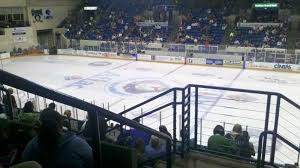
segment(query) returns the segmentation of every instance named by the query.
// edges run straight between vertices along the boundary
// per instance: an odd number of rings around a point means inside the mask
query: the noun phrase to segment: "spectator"
[[[145,160],[145,145],[143,140],[141,139],[137,139],[135,143],[134,148],[135,148],[138,160],[138,162],[140,162],[144,160]]]
[[[146,146],[145,151],[145,155],[147,158],[148,159],[153,159],[163,155],[165,152],[165,147],[160,144],[160,141],[158,137],[152,136],[151,137],[151,138],[149,142],[149,145]]]
[[[45,115],[43,114],[50,112],[50,113],[55,111],[56,106],[55,103],[50,103],[49,106],[40,113],[40,120],[43,120]]]
[[[169,133],[166,127],[167,126],[162,125],[159,127],[159,131],[164,134],[170,137],[171,139],[172,137],[171,133]],[[165,139],[161,139],[160,137],[160,144],[162,145],[166,145],[166,140]]]
[[[171,133],[169,133],[166,127],[167,126],[161,125],[159,128],[159,130],[160,132],[165,134],[169,136],[171,139],[172,137]]]
[[[8,91],[11,101],[10,103],[8,100],[8,98],[6,94],[3,98],[3,104],[7,106],[11,106],[10,105],[12,106],[13,117],[15,118],[17,116],[17,112],[18,112],[16,100],[13,94],[13,89],[11,88],[9,88]]]
[[[87,115],[87,119],[82,126],[81,130],[82,134],[89,144],[91,144],[92,137],[94,129],[91,124],[91,122],[89,118],[88,117]],[[101,140],[108,141],[110,140],[108,139],[107,139],[106,135],[106,131],[108,127],[107,123],[105,119],[106,118],[100,117],[98,119],[99,123],[98,128],[99,126],[100,136]]]
[[[71,128],[71,111],[69,110],[65,110],[64,115],[65,119],[64,117],[63,126],[66,127],[69,131]]]
[[[38,124],[38,113],[34,112],[34,105],[31,101],[27,101],[29,102],[26,102],[21,112],[18,116],[18,120],[21,122],[23,122],[31,124]]]
[[[242,126],[239,124],[235,124],[233,128],[231,133],[226,134],[226,136],[225,137],[231,140],[236,140],[237,138],[238,137],[242,135]]]
[[[76,168],[93,168],[93,161],[92,150],[90,146],[82,139],[76,136],[70,132],[63,132],[63,120],[62,116],[58,113],[54,111],[44,113],[44,118],[41,119],[42,124],[38,136],[32,139],[27,145],[22,155],[22,161],[37,161],[44,168],[62,167],[69,168],[69,167]]]
[[[239,149],[239,154],[241,157],[250,158],[252,157],[250,156],[255,156],[255,150],[253,144],[250,142],[249,141],[250,138],[248,133],[247,131],[243,131],[241,136],[237,137],[236,142],[237,145]]]
[[[50,103],[48,107],[48,109],[53,110],[57,109],[56,108],[56,107],[55,103]]]
[[[34,112],[34,106],[32,102],[31,101],[27,101],[29,102],[26,102],[23,108],[22,112],[25,113],[30,113]]]
[[[214,128],[213,133],[214,135],[211,136],[208,141],[208,148],[209,150],[221,152],[226,153],[233,153],[233,152],[235,149],[236,148],[233,143],[231,143],[228,139],[224,137],[225,132],[223,127],[219,125],[218,125]]]

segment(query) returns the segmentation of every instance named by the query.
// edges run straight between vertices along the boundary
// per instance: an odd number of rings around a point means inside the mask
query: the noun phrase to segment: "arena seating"
[[[287,46],[287,33],[288,31],[286,26],[278,27],[266,26],[268,27],[261,27],[253,28],[243,27],[237,28],[236,32],[232,32],[233,34],[233,38],[231,39],[231,43],[232,45],[241,46],[262,47],[271,48],[286,48]]]
[[[184,15],[182,20],[182,24],[180,27],[180,34],[178,38],[179,42],[183,43],[192,44],[207,44],[205,43],[214,44],[220,44],[222,41],[224,34],[226,26],[226,24],[224,20],[223,19],[223,12],[213,10],[209,9],[200,9],[199,11],[195,12],[189,12],[188,14]]]

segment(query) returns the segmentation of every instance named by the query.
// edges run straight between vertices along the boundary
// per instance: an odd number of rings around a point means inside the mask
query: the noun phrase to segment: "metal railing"
[[[226,132],[230,132],[232,128],[235,124],[240,123],[245,130],[249,132],[256,151],[260,150],[259,143],[259,137],[261,132],[268,131],[283,133],[290,142],[299,143],[300,139],[296,134],[300,127],[299,123],[300,119],[297,120],[297,114],[300,110],[300,106],[280,93],[272,92],[211,86],[199,85],[189,85],[184,88],[174,88],[166,91],[150,99],[136,105],[120,113],[130,119],[139,119],[144,124],[152,128],[156,129],[161,125],[165,125],[172,134],[173,138],[173,152],[182,154],[183,155],[191,149],[196,149],[197,146],[207,146],[207,142],[213,131],[214,126],[221,125],[224,127]],[[298,156],[298,153],[286,153],[287,147],[283,146],[283,142],[276,145],[277,137],[275,136],[270,137],[263,140],[264,148],[262,151],[263,161],[274,164],[292,163],[299,158],[293,158],[296,160],[282,159],[284,155],[295,154]],[[287,120],[286,117],[290,117],[289,120],[294,119],[292,130],[297,132],[287,132],[292,126],[280,122]],[[284,112],[291,108],[286,105],[293,106],[294,111]],[[180,149],[178,152],[178,139],[181,139]],[[282,103],[285,100],[286,104]],[[267,156],[270,159],[266,160]]]
[[[259,144],[257,160],[257,168],[265,167],[264,166],[265,162],[264,151],[266,147],[264,143],[265,139],[267,139],[267,135],[269,134],[276,138],[277,139],[282,141],[294,150],[299,154],[300,152],[300,148],[286,139],[280,135],[272,131],[265,131],[261,133],[259,139]],[[298,160],[299,162],[299,159]]]

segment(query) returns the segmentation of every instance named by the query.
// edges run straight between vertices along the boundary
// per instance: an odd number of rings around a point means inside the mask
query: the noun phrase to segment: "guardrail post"
[[[143,114],[143,108],[141,108],[141,117]],[[143,125],[143,118],[141,118],[140,121]]]
[[[47,108],[47,103],[46,98],[43,98],[44,104],[44,108]]]
[[[195,87],[195,128],[194,136],[195,138],[194,145],[195,149],[197,147],[198,135],[198,87]]]
[[[171,147],[171,141],[169,138],[167,141],[166,149],[167,147],[166,151],[167,155],[166,161],[167,159],[167,168],[172,168],[172,162]]]
[[[174,88],[173,95],[173,153],[177,153],[176,152],[177,145],[176,147],[177,139],[176,141],[177,137],[177,131],[176,133],[177,129],[176,130],[177,126],[177,110],[176,112],[177,108],[177,92]]]
[[[202,145],[202,129],[203,129],[202,125],[203,121],[201,117],[200,119],[200,145]]]
[[[298,152],[297,163],[296,167],[297,166],[299,166],[300,153],[300,152]],[[300,145],[299,143],[299,147],[300,149]]]
[[[78,109],[76,107],[75,113],[76,117],[75,115],[77,121],[78,119],[79,121],[78,117]]]
[[[63,114],[63,109],[61,105],[60,107],[60,112],[62,116]]]
[[[159,123],[160,127],[162,124],[162,112],[160,110],[159,115],[159,121],[160,125]]]
[[[92,148],[93,150],[94,164],[94,168],[97,168],[102,167],[102,153],[100,140],[101,140],[100,134],[99,123],[98,113],[95,111],[89,111],[89,117],[90,123],[93,128],[92,141],[92,143],[94,147]]]
[[[182,89],[182,108],[181,123],[181,128],[180,132],[181,138],[181,155],[182,159],[184,155],[185,143],[185,132],[184,128],[185,130],[184,124],[185,108],[184,103],[185,105],[185,91],[186,90]]]
[[[274,165],[274,161],[276,149],[277,132],[278,129],[279,119],[280,108],[281,96],[278,95],[277,98],[276,109],[275,118],[274,127],[272,141],[271,151],[270,160],[271,165]]]
[[[190,117],[191,109],[190,111],[191,107],[191,87],[188,87],[188,96],[189,94],[188,99],[188,128],[187,126],[188,132],[188,142],[187,140],[188,147],[187,151],[190,151],[190,126],[191,128],[190,121],[191,121]]]
[[[266,112],[265,121],[265,126],[264,131],[268,131],[269,117],[270,112],[271,100],[271,95],[268,95],[267,100]],[[263,146],[262,153],[262,164],[264,167],[265,155],[266,151],[267,137],[267,133],[265,137],[263,140],[263,144],[262,148]]]

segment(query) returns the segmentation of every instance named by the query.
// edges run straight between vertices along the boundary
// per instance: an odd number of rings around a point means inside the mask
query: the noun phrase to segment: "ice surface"
[[[35,56],[33,57],[24,57],[3,61],[3,69],[10,72],[40,84],[59,91],[104,107],[113,112],[118,113],[159,93],[174,87],[182,87],[188,84],[195,84],[220,86],[279,92],[285,95],[300,105],[300,74],[266,71],[247,70],[201,66],[142,62],[118,60],[80,57],[68,56]],[[240,123],[247,128],[252,137],[252,141],[257,144],[258,136],[264,125],[266,96],[251,94],[219,91],[200,89],[199,93],[203,98],[200,97],[199,114],[203,118],[202,138],[201,143],[205,144],[215,125],[220,124],[225,125],[225,130],[230,131],[234,123]],[[300,141],[299,135],[300,119],[297,118],[299,111],[282,103],[282,113],[286,113],[280,121],[281,126],[278,131],[283,133],[297,145]],[[162,122],[171,130],[172,120],[168,117],[172,116],[171,109],[161,111],[161,116],[155,114],[143,121],[146,125],[156,128],[160,125],[157,121],[159,117],[163,118]],[[149,110],[168,101],[166,98],[143,109],[145,111]],[[287,147],[279,151],[283,154],[278,154],[277,158],[285,161],[289,160],[284,157],[287,153]],[[144,112],[141,110],[137,110],[127,115],[128,118],[133,118]],[[28,99],[28,96],[19,92],[21,99]],[[271,111],[275,111],[275,107],[271,106]],[[277,101],[273,99],[272,102],[274,105]],[[297,153],[294,153],[295,157],[297,157]],[[85,117],[78,114],[81,118]],[[194,114],[190,116],[193,118]]]

